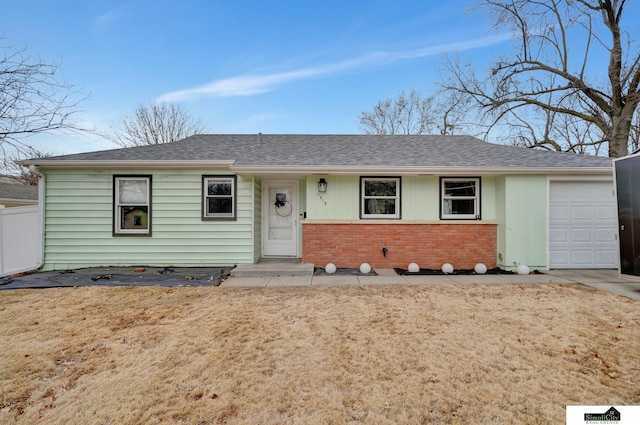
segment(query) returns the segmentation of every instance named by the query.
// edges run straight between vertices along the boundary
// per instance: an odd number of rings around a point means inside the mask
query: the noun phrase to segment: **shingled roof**
[[[15,183],[6,183],[0,182],[0,200],[15,202],[25,201],[27,202],[31,201],[35,202],[38,198],[38,188],[35,186],[31,186],[23,184]]]
[[[227,163],[232,170],[241,171],[276,169],[305,169],[310,172],[344,169],[412,169],[417,170],[442,169],[541,170],[585,170],[610,172],[612,163],[609,158],[535,150],[489,143],[470,136],[408,135],[297,135],[254,134],[230,135],[195,135],[173,143],[75,154],[22,161],[26,165],[33,164],[41,166],[97,166],[134,164],[161,165],[171,165],[213,162]]]

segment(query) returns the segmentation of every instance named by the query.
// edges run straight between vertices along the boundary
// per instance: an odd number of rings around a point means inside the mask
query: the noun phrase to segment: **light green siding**
[[[309,176],[306,180],[306,201],[307,219],[313,219],[351,220],[359,217],[359,176]],[[317,184],[320,177],[324,177],[327,181],[328,188],[326,193],[318,193]]]
[[[228,265],[253,262],[255,254],[254,249],[254,179],[250,176],[237,176],[237,221],[201,221],[202,196],[201,191],[203,174],[229,174],[222,170],[167,170],[153,169],[135,173],[129,170],[46,170],[45,247],[45,270],[98,266],[118,265],[195,266]],[[152,175],[152,181],[152,236],[113,236],[112,220],[113,212],[113,174],[118,175]]]
[[[507,176],[499,179],[496,201],[498,212],[498,264],[505,268],[513,268],[519,264],[525,264],[532,268],[546,268],[546,250],[547,192],[547,181],[546,176],[533,175],[525,176]]]
[[[500,178],[495,176],[485,176],[481,178],[481,187],[480,191],[481,201],[481,218],[484,220],[497,220],[497,190],[496,186],[499,184]]]
[[[299,206],[298,210],[299,214],[299,219],[297,220],[298,226],[298,255],[301,256],[302,254],[302,240],[303,236],[302,231],[302,221],[304,218],[307,211],[307,193],[306,178],[303,178],[298,181],[298,186],[299,194],[298,192]],[[317,184],[316,186],[316,193],[317,191]]]
[[[497,232],[497,264],[502,267],[505,263],[506,254],[505,239],[506,232],[505,231],[506,216],[505,193],[505,177],[496,178],[495,187],[495,207],[496,219],[498,223]]]
[[[401,200],[402,208],[401,212],[403,220],[439,220],[439,182],[438,177],[432,176],[407,176],[402,178],[401,183]]]
[[[261,216],[262,200],[261,196],[262,190],[262,182],[258,177],[254,177],[253,188],[253,237],[254,241],[253,250],[253,257],[255,263],[261,258],[262,230],[262,223]]]
[[[256,176],[237,176],[237,221],[205,221],[201,219],[202,197],[202,175],[229,174],[225,169],[152,169],[135,172],[128,170],[88,170],[48,169],[46,173],[45,214],[45,270],[101,266],[206,266],[256,263],[262,255],[262,179]],[[498,265],[511,268],[520,263],[536,268],[546,268],[546,241],[547,187],[546,176],[481,176],[481,219],[498,221]],[[299,181],[299,212],[311,220],[360,220],[360,176],[330,175],[326,176],[308,176]],[[150,175],[152,179],[152,236],[113,236],[113,175]],[[440,181],[439,176],[403,176],[401,187],[401,221],[439,221]],[[328,189],[323,195],[317,192],[317,184],[320,177],[327,179]]]
[[[308,176],[307,181],[307,218],[311,219],[332,220],[355,220],[360,218],[360,176]],[[440,197],[439,176],[402,176],[401,181],[401,220],[439,220]],[[492,176],[481,177],[481,206],[482,220],[494,220],[496,216],[496,177]],[[324,177],[328,184],[328,190],[323,195],[317,192],[317,183],[320,177]]]

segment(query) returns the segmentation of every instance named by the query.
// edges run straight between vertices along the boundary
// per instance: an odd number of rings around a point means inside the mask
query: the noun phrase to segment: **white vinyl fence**
[[[0,206],[0,277],[35,269],[39,265],[38,257],[39,247],[41,243],[38,216],[38,207],[34,206],[7,208]]]

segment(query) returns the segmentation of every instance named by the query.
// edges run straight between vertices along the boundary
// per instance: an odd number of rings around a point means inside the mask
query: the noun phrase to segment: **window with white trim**
[[[480,178],[441,178],[441,219],[480,219]]]
[[[236,220],[236,176],[203,176],[203,201],[202,220]]]
[[[114,176],[114,235],[151,235],[151,203],[150,199],[151,189],[151,176]]]
[[[388,178],[376,177],[361,177],[361,218],[400,219],[400,185],[401,181],[399,177]]]

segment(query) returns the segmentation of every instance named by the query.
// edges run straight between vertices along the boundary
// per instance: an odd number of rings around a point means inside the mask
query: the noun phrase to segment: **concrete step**
[[[248,265],[240,265],[230,271],[231,277],[263,277],[286,276],[313,276],[314,270],[314,264],[308,263],[276,262],[267,262]]]

